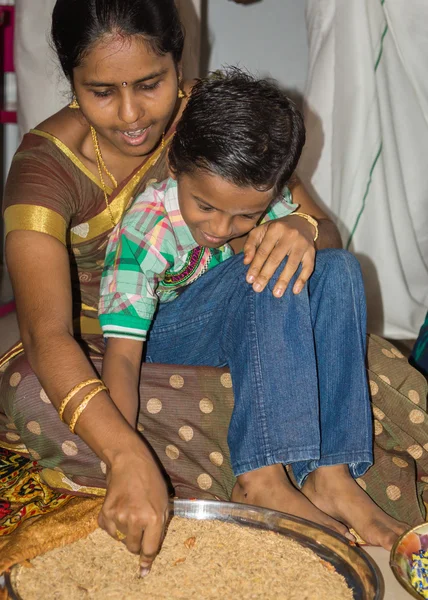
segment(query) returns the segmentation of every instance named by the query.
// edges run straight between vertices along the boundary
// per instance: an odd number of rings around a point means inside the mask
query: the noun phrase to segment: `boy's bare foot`
[[[408,529],[407,525],[392,518],[376,505],[360,487],[351,476],[347,465],[336,465],[319,468],[308,476],[302,488],[303,494],[318,508],[334,518],[339,520],[355,530],[369,545],[381,546],[389,551],[399,535]]]
[[[291,483],[282,465],[273,465],[252,471],[239,476],[232,492],[231,501],[254,505],[279,511],[303,518],[327,527],[345,536],[351,540],[355,539],[345,526],[327,515],[315,506],[298,490]]]

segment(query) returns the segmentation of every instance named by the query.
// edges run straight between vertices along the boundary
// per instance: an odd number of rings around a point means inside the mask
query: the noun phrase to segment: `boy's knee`
[[[343,249],[324,249],[318,251],[316,257],[316,267],[326,268],[333,276],[340,277],[361,277],[361,270],[359,262],[355,256],[348,251]]]

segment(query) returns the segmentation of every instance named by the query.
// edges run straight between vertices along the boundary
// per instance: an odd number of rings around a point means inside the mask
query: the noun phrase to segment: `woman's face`
[[[104,37],[84,58],[80,66],[74,69],[74,89],[83,114],[103,139],[127,156],[142,156],[151,152],[159,141],[170,120],[177,102],[178,84],[177,68],[170,53],[162,56],[155,53],[141,36],[124,37],[119,35]]]

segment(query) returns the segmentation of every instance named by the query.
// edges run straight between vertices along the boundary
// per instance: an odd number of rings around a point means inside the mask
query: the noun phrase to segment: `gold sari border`
[[[94,318],[88,317],[83,315],[75,321],[75,325],[78,325],[80,333],[85,335],[103,335],[103,334],[98,318]]]
[[[12,231],[21,230],[34,231],[50,235],[58,240],[64,245],[66,245],[66,239],[67,225],[65,219],[60,215],[51,209],[45,207],[26,204],[15,204],[7,208],[4,213],[5,229],[5,236]]]
[[[43,481],[50,487],[77,493],[86,494],[102,497],[106,496],[106,489],[81,485],[75,483],[62,472],[47,468],[44,468],[40,474]]]
[[[8,351],[0,357],[0,372],[6,364],[15,357],[24,352],[24,350],[22,342],[19,342],[16,344]]]
[[[35,129],[31,129],[30,133],[34,134],[49,140],[57,146],[79,169],[101,189],[104,190],[101,182],[83,163],[63,142],[51,134],[41,130]],[[112,192],[112,188],[106,185],[105,188],[109,196]]]
[[[0,447],[7,450],[14,452],[18,454],[23,454],[31,456],[29,451],[24,444],[10,444],[1,440],[0,443]]]
[[[97,308],[86,304],[84,303],[81,304],[81,308],[82,310],[91,311],[97,311]]]
[[[174,131],[165,141],[164,149],[160,145],[152,155],[141,167],[137,172],[117,195],[110,204],[111,213],[116,222],[120,221],[124,212],[132,199],[132,195],[136,187],[146,173],[157,161],[166,147],[168,146],[174,135]],[[89,227],[88,233],[85,236],[85,242],[101,235],[112,229],[111,217],[109,211],[106,209],[86,222]],[[81,236],[75,235],[72,230],[71,235],[71,243],[77,243],[82,242]]]

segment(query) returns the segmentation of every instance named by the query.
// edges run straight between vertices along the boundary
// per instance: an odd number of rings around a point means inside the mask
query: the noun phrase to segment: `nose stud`
[[[123,82],[122,83],[122,87],[127,87],[128,83],[125,81]]]

